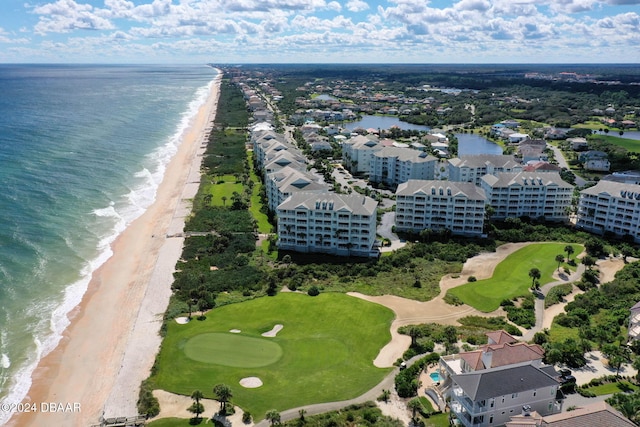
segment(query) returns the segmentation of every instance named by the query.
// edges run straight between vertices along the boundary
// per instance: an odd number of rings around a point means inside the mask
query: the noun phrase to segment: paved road
[[[555,146],[549,144],[548,147],[552,149],[555,158],[561,168],[566,168],[570,170],[570,168],[563,154],[559,148]],[[576,175],[576,186],[581,187],[585,185],[587,181],[580,177]]]
[[[532,340],[535,333],[541,331],[544,319],[544,311],[545,313],[544,301],[547,294],[553,287],[563,284],[572,283],[578,281],[581,277],[585,269],[585,265],[579,264],[577,267],[576,271],[564,280],[560,280],[548,283],[541,287],[540,290],[541,295],[535,301],[535,309],[536,323],[534,327],[533,327],[523,334],[522,340],[527,341]]]
[[[315,415],[331,411],[335,411],[350,405],[362,403],[370,401],[374,401],[382,394],[382,390],[393,390],[395,386],[394,380],[399,371],[399,368],[394,368],[378,385],[361,395],[353,399],[343,401],[323,403],[300,407],[280,412],[281,421],[288,421],[299,417],[299,412],[302,408],[306,411],[305,415]],[[410,366],[425,355],[418,355],[405,362]],[[269,423],[266,419],[255,424],[255,427],[268,427]]]

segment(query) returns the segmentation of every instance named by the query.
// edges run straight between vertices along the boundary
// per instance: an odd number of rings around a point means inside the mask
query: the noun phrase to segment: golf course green
[[[394,316],[392,311],[382,306],[340,293],[322,293],[315,297],[300,293],[281,293],[274,297],[265,297],[217,308],[206,314],[206,321],[193,320],[186,324],[170,322],[151,379],[153,387],[188,396],[195,390],[201,390],[207,398],[214,398],[212,390],[216,384],[224,383],[233,390],[232,402],[259,419],[270,409],[283,410],[309,404],[343,400],[356,397],[377,385],[392,368],[375,368],[373,361],[382,347],[391,340],[390,326]],[[239,381],[248,377],[258,377],[263,385],[256,388],[244,388]],[[276,324],[283,327],[272,337],[261,335],[272,330]]]
[[[529,275],[529,271],[533,268],[539,269],[541,276],[539,280],[541,285],[552,282],[554,271],[559,267],[555,257],[563,254],[566,243],[538,243],[528,245],[512,253],[497,265],[491,278],[469,283],[451,289],[447,292],[457,297],[465,303],[483,312],[490,312],[498,309],[502,300],[527,295],[532,284],[532,279]],[[571,244],[574,250],[573,258],[584,250],[583,246],[578,244]],[[568,267],[575,271],[575,267],[569,267],[566,263],[560,266]]]

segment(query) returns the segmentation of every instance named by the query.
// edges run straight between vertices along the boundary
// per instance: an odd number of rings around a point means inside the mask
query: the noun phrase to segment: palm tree
[[[194,402],[188,409],[188,411],[195,414],[195,419],[197,420],[199,419],[199,415],[204,412],[204,407],[202,403],[199,401],[203,398],[203,394],[200,390],[196,390],[192,393],[191,397],[194,401]]]
[[[281,416],[279,412],[277,410],[273,409],[266,413],[265,418],[270,422],[271,426],[276,425],[274,424],[279,424],[281,420]]]
[[[305,409],[301,409],[298,411],[299,415],[299,419],[303,424],[305,421],[305,415],[307,411]]]
[[[213,392],[217,399],[221,404],[221,408],[220,413],[222,414],[226,414],[226,405],[227,403],[233,395],[230,387],[225,384],[218,384],[213,388]]]
[[[223,206],[226,206],[226,202],[227,198],[226,196],[222,196],[221,199],[223,202]]]
[[[421,409],[422,405],[418,398],[413,398],[407,403],[407,407],[412,411],[412,422],[415,426],[416,422],[416,416],[417,412]]]
[[[560,271],[560,267],[562,263],[563,263],[565,259],[563,255],[562,254],[558,254],[557,256],[556,254],[555,260],[558,264],[558,272]]]
[[[574,250],[573,246],[569,245],[567,245],[564,247],[564,251],[567,255],[567,260],[568,262],[571,256],[574,252]]]
[[[534,267],[535,268],[531,268],[528,274],[531,279],[532,277],[532,288],[535,287],[535,282],[541,278],[541,273],[539,269]]]

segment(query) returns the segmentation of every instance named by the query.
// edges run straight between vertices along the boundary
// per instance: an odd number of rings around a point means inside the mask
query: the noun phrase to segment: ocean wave
[[[133,176],[141,181],[117,202],[112,202],[106,207],[91,211],[95,218],[105,221],[107,230],[100,239],[98,245],[98,256],[86,262],[81,271],[80,279],[66,287],[61,303],[51,311],[47,333],[33,339],[37,350],[29,354],[25,363],[13,376],[9,393],[4,398],[0,399],[0,403],[21,402],[32,385],[32,375],[39,361],[53,350],[59,344],[63,333],[70,323],[68,314],[80,303],[94,272],[113,255],[111,245],[127,226],[141,215],[155,201],[157,190],[163,178],[168,163],[172,159],[201,106],[205,103],[215,80],[197,89],[193,98],[189,103],[174,131],[163,144],[147,156],[148,165]],[[7,422],[10,414],[0,412],[0,426]],[[0,364],[4,363],[4,357],[1,357]],[[32,246],[34,242],[23,242]]]

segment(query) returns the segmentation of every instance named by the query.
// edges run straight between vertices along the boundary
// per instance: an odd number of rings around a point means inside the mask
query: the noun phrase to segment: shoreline
[[[135,416],[140,382],[148,377],[161,341],[159,332],[169,299],[175,266],[181,254],[184,240],[181,236],[185,219],[191,212],[191,200],[199,189],[202,158],[216,113],[222,72],[217,70],[218,74],[211,84],[207,99],[191,120],[189,127],[184,131],[177,151],[168,164],[152,205],[125,229],[112,245],[113,254],[93,275],[80,304],[69,313],[70,324],[64,332],[58,346],[40,361],[32,376],[32,384],[23,403],[35,404],[36,412],[16,414],[8,421],[7,426],[42,426],[46,425],[85,426],[99,423],[100,416],[111,417]],[[69,411],[46,412],[41,409],[48,404],[64,405]]]

